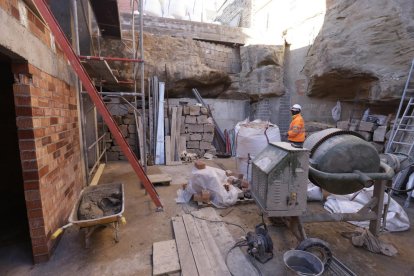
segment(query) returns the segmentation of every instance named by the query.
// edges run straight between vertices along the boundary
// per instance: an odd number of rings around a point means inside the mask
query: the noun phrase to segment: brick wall
[[[81,168],[80,143],[79,137],[78,116],[76,100],[76,91],[74,87],[44,72],[29,64],[15,64],[12,68],[16,81],[13,87],[16,109],[16,118],[18,130],[19,144],[23,173],[25,196],[34,258],[35,262],[40,262],[48,259],[56,242],[51,239],[51,234],[58,228],[65,224],[76,198],[83,186]]]
[[[26,6],[23,1],[15,0],[0,0],[0,9],[13,23],[15,28],[24,30],[17,33],[14,38],[20,41],[19,47],[11,48],[16,54],[28,59],[31,64],[25,63],[13,63],[12,68],[15,81],[13,88],[21,163],[23,174],[25,197],[33,255],[35,263],[48,260],[56,244],[56,240],[51,240],[51,234],[58,228],[67,223],[67,219],[77,197],[84,184],[80,146],[76,90],[73,85],[75,80],[69,76],[74,74],[68,68],[68,64],[62,52],[56,43],[48,28],[39,17]],[[36,55],[31,55],[33,45],[29,42],[29,37],[37,42]],[[45,69],[40,69],[32,64],[41,64]],[[2,26],[6,31],[9,26]]]

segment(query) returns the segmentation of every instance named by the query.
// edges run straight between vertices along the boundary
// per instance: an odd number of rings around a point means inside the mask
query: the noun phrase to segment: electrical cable
[[[192,216],[192,217],[197,219],[206,221],[214,223],[224,223],[226,224],[235,226],[241,229],[244,233],[245,234],[247,233],[245,229],[241,225],[234,223],[226,221],[216,220],[211,220],[204,218],[199,217],[193,214],[188,210],[184,210],[184,206],[183,205],[181,206],[185,214],[188,214]]]

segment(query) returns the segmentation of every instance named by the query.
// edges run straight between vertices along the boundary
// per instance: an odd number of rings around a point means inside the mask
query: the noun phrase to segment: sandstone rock
[[[253,98],[258,98],[262,96],[280,96],[284,94],[283,71],[284,46],[258,45],[249,45],[251,46],[241,47],[242,70],[240,74],[240,89],[244,92],[248,94]]]
[[[308,53],[304,71],[308,79],[307,94],[311,96],[331,96],[345,98],[353,98],[358,96],[358,100],[385,101],[399,97],[407,77],[409,66],[414,55],[414,48],[409,46],[414,44],[414,21],[412,17],[414,10],[414,2],[410,0],[396,0],[392,1],[384,0],[375,1],[375,5],[369,0],[356,1],[352,0],[327,1],[327,9],[323,26]]]

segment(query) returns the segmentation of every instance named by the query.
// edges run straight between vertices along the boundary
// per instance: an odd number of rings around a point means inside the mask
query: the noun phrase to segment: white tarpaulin
[[[192,196],[197,193],[200,193],[204,190],[209,190],[211,197],[211,201],[213,205],[219,208],[227,207],[235,204],[237,200],[239,192],[242,191],[236,187],[232,185],[229,186],[229,192],[224,188],[224,184],[226,184],[228,178],[226,175],[225,171],[217,168],[206,166],[206,169],[201,169],[193,168],[192,173],[187,186],[183,191],[183,189],[177,190],[177,194],[176,203],[186,203],[190,201]]]
[[[363,206],[369,202],[372,197],[373,193],[373,187],[361,190],[359,194],[351,201],[353,194],[347,195],[330,195],[325,203],[324,208],[332,213],[354,213],[360,210]],[[403,208],[393,199],[391,197],[390,204],[388,210],[387,216],[386,229],[391,232],[404,231],[409,229],[410,223],[407,215]],[[364,221],[362,222],[349,222],[355,225],[362,227],[369,227],[369,221]],[[384,204],[386,204],[388,200],[388,196],[385,192],[384,200]]]
[[[247,118],[246,120],[238,123],[235,128],[236,138],[236,155],[237,167],[240,173],[247,174],[247,169],[248,153],[252,159],[264,149],[268,144],[268,139],[270,143],[271,142],[281,142],[279,127],[271,123],[259,120],[255,120],[250,123]],[[251,176],[251,171],[249,167],[249,173]]]

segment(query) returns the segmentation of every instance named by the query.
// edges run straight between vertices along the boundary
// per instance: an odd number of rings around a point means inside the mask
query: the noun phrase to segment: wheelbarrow
[[[123,216],[124,208],[124,188],[122,183],[112,183],[110,184],[104,184],[93,186],[89,186],[83,189],[80,194],[78,199],[75,204],[68,219],[69,223],[61,227],[52,234],[52,239],[56,239],[67,228],[73,226],[77,226],[79,229],[84,231],[85,241],[85,248],[89,248],[90,244],[90,237],[97,228],[104,226],[109,226],[113,228],[114,232],[114,238],[115,242],[119,242],[119,223],[126,224],[126,220]],[[93,196],[94,201],[101,206],[109,205],[113,203],[107,196],[107,194],[116,190],[118,195],[120,195],[120,206],[117,207],[118,211],[114,214],[104,215],[94,218],[88,218],[80,217],[79,209],[80,209],[84,197],[89,197]]]

